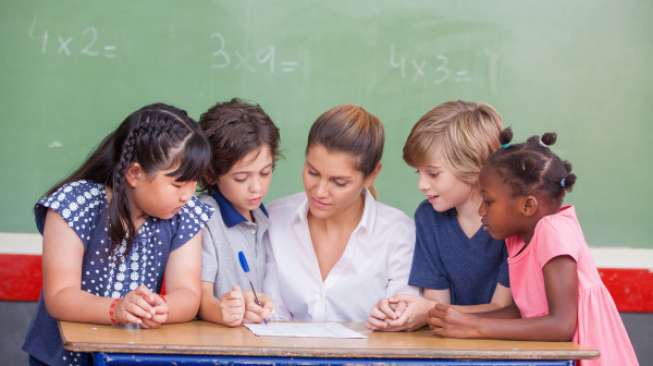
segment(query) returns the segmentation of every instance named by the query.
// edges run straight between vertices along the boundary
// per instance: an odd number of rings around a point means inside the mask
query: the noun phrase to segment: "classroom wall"
[[[3,116],[0,138],[1,169],[12,174],[0,174],[3,203],[0,207],[0,233],[36,233],[30,207],[46,189],[76,167],[91,149],[131,111],[152,101],[164,101],[186,108],[194,118],[215,102],[237,96],[260,103],[281,128],[283,159],[277,164],[269,199],[301,190],[300,174],[308,128],[319,114],[338,103],[360,103],[384,122],[387,135],[382,171],[377,182],[381,200],[411,215],[422,198],[416,187],[415,172],[402,161],[401,148],[410,129],[420,116],[435,105],[451,99],[481,100],[493,104],[514,129],[517,140],[553,129],[560,135],[553,150],[572,162],[579,180],[567,200],[574,204],[591,246],[653,248],[649,227],[653,202],[653,170],[647,168],[653,152],[653,126],[649,103],[653,98],[653,41],[653,2],[646,0],[598,0],[589,2],[514,0],[495,2],[443,0],[437,1],[296,1],[200,1],[150,0],[134,1],[27,0],[3,2],[0,17],[0,70],[0,100]]]
[[[651,272],[653,265],[650,225],[653,202],[653,170],[648,169],[653,151],[653,122],[649,104],[653,97],[653,41],[653,1],[641,0],[575,2],[563,1],[508,0],[499,2],[421,1],[230,1],[201,0],[181,3],[173,0],[113,1],[91,0],[28,0],[2,3],[0,15],[0,104],[3,112],[0,139],[0,262],[16,254],[40,255],[39,241],[32,218],[32,205],[48,187],[75,168],[95,145],[133,109],[156,100],[180,105],[196,118],[211,104],[237,96],[260,103],[281,128],[283,158],[277,166],[269,199],[301,190],[300,172],[308,127],[323,110],[340,103],[360,103],[385,122],[387,137],[382,172],[377,183],[381,200],[411,214],[421,199],[413,172],[401,159],[401,147],[413,123],[432,106],[450,99],[483,100],[495,105],[518,139],[553,129],[560,134],[554,150],[573,163],[579,179],[568,201],[575,205],[603,277],[622,311],[653,311]],[[623,314],[644,365],[653,363],[644,346],[652,345],[650,314]],[[27,322],[21,317],[33,304],[1,302],[0,325],[20,331]],[[31,291],[39,287],[34,270],[23,273],[5,265],[10,280],[0,274],[0,290],[14,294],[26,289],[19,277],[30,278]],[[12,354],[22,337],[1,338],[2,356]]]

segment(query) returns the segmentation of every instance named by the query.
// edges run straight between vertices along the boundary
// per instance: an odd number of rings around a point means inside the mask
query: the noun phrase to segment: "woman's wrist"
[[[436,301],[422,297],[419,301],[420,313],[423,316],[424,320],[428,317],[428,313],[437,303]]]

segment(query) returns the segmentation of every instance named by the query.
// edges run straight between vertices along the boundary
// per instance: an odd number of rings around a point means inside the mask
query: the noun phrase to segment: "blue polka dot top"
[[[89,181],[82,180],[66,184],[52,194],[38,201],[34,209],[36,225],[42,234],[48,208],[60,215],[81,240],[85,248],[82,268],[81,289],[97,296],[116,298],[122,297],[142,284],[156,292],[160,291],[164,272],[170,252],[183,245],[196,235],[211,216],[213,209],[194,197],[173,217],[166,220],[148,217],[138,230],[128,254],[126,239],[112,252],[108,229],[108,205],[105,187],[101,184]],[[41,293],[36,316],[30,326],[23,348],[28,353],[39,361],[52,365],[80,365],[91,364],[88,355],[64,351],[56,320],[48,314]]]

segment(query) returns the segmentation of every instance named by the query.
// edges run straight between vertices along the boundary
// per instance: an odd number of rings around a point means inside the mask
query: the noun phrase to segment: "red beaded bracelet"
[[[121,299],[120,298],[116,298],[111,301],[109,309],[109,315],[112,326],[113,325],[119,324],[115,316],[115,310],[117,306]]]

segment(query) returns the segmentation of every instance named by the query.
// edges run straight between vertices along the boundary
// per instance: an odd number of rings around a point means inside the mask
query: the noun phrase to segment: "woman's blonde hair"
[[[462,101],[450,101],[437,106],[422,116],[412,129],[403,148],[403,158],[409,166],[418,167],[424,165],[430,156],[438,152],[443,159],[452,169],[457,178],[470,185],[477,185],[479,172],[491,154],[500,147],[499,137],[502,127],[502,118],[494,108],[488,104]]]

